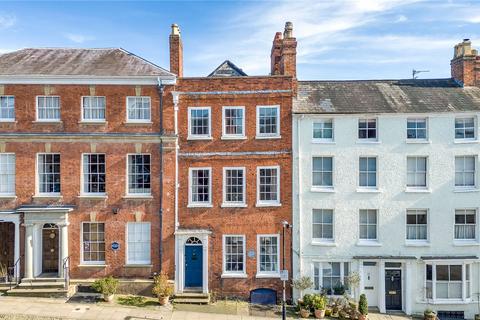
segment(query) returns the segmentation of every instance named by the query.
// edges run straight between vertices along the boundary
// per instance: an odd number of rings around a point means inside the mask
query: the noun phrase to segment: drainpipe
[[[159,252],[159,269],[160,273],[162,272],[163,250],[163,137],[164,133],[163,120],[163,97],[164,87],[159,76],[157,79],[158,83],[158,87],[157,87],[160,100],[159,103],[159,133],[161,137],[159,148],[160,165],[159,182],[160,182],[159,189],[159,204],[160,208],[159,211],[159,227],[160,231]]]

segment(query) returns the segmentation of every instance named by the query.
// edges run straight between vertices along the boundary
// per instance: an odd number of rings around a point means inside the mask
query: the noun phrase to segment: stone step
[[[63,278],[59,278],[41,277],[37,277],[35,278],[24,278],[20,281],[25,282],[63,282],[66,280]]]
[[[209,304],[210,301],[209,298],[174,298],[173,302],[177,304]]]
[[[28,281],[26,282],[22,281],[17,287],[17,288],[28,289],[47,289],[60,288],[64,288],[64,282],[52,282],[48,281],[43,282],[39,281],[30,282]]]
[[[9,290],[5,293],[9,296],[26,297],[34,297],[57,298],[67,298],[69,294],[69,290],[66,290],[62,288],[48,288],[50,289],[42,288],[34,289],[18,288],[19,287]]]

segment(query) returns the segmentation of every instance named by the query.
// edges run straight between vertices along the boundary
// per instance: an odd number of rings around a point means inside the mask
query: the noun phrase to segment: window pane
[[[150,155],[142,154],[138,154],[136,155],[128,155],[128,192],[131,194],[151,194],[150,168]]]
[[[279,120],[278,107],[259,107],[258,112],[258,121],[259,129],[258,127],[259,134],[264,135],[279,135],[278,128]]]

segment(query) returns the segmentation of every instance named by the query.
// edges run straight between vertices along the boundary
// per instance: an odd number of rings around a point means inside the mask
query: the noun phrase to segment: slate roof
[[[174,75],[166,70],[138,56],[120,48],[85,49],[63,48],[28,48],[0,55],[0,75],[33,75],[76,76],[116,76],[120,77],[137,76],[162,76],[173,77]]]
[[[228,60],[226,60],[216,68],[213,72],[208,75],[208,77],[223,77],[242,76],[247,76],[247,74],[240,68],[235,65],[235,64]]]
[[[452,79],[414,79],[409,80],[371,80],[349,81],[298,81],[298,94],[294,102],[293,113],[334,114],[375,113],[424,113],[447,112],[480,111],[480,87],[462,87]]]

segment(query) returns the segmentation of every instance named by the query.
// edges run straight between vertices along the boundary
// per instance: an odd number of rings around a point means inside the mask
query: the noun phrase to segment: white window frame
[[[57,152],[41,152],[36,154],[36,175],[35,173],[36,179],[36,196],[56,197],[60,197],[61,195],[62,186],[61,175],[61,154]],[[40,178],[39,161],[39,157],[46,155],[58,155],[60,156],[60,160],[59,164],[60,168],[59,177],[60,175],[60,192],[40,192]]]
[[[349,274],[353,272],[352,268],[352,264],[350,261],[344,260],[323,261],[319,261],[313,260],[311,266],[312,277],[311,278],[313,282],[312,290],[316,292],[321,292],[323,289],[323,264],[334,263],[340,263],[340,278],[341,284],[345,286],[345,277],[349,276],[345,272],[345,264],[348,264]],[[315,276],[315,267],[317,263],[319,272],[318,277],[318,283],[319,289],[316,289]],[[330,296],[334,296],[333,292]],[[350,290],[346,290],[347,293]]]
[[[83,221],[81,222],[80,245],[80,251],[81,265],[102,265],[102,266],[106,264],[107,253],[107,249],[106,228],[106,222],[104,221],[94,221],[96,222],[88,221]],[[83,241],[84,235],[83,237],[84,229],[84,224],[87,224],[85,223],[92,224],[103,224],[104,226],[104,232],[103,230],[104,236],[105,249],[104,253],[105,259],[104,261],[85,261],[84,258],[84,239]]]
[[[189,174],[188,195],[188,207],[212,207],[213,200],[212,187],[212,172],[213,172],[211,167],[190,167],[189,170]],[[209,183],[208,187],[209,197],[209,201],[207,202],[194,202],[193,199],[192,187],[193,185],[193,176],[192,174],[194,170],[205,170],[209,171]]]
[[[280,264],[280,235],[278,234],[257,234],[257,272],[256,277],[259,278],[276,278],[280,277],[280,271],[282,266]],[[260,239],[264,237],[273,237],[277,238],[277,261],[278,271],[260,271],[260,265],[261,261],[260,260],[261,244]]]
[[[454,140],[458,142],[467,142],[476,141],[478,138],[478,121],[476,116],[472,115],[470,116],[466,115],[464,116],[458,116],[454,118],[454,128],[453,126],[454,132]],[[457,120],[465,120],[468,119],[473,119],[474,123],[474,128],[473,126],[474,133],[474,137],[472,138],[457,138],[456,135],[456,130],[457,130],[455,125]]]
[[[136,196],[140,197],[145,196],[151,196],[152,194],[152,157],[150,153],[127,153],[126,170],[126,195],[129,196],[135,197]],[[146,193],[135,193],[130,192],[130,171],[129,173],[130,165],[130,156],[140,156],[138,155],[145,156],[149,156],[150,158],[150,174],[149,172],[150,178],[150,192]]]
[[[362,155],[358,157],[358,173],[357,177],[358,181],[357,185],[359,190],[378,190],[379,188],[379,161],[378,156],[374,155],[375,156],[369,155]],[[366,158],[367,160],[367,169],[368,167],[368,161],[371,157],[375,159],[376,168],[375,175],[375,182],[376,182],[375,186],[361,186],[360,184],[361,180],[360,177],[362,172],[360,163],[362,158]],[[368,171],[365,171],[368,175],[371,171],[366,170]],[[368,183],[368,179],[367,177],[367,181]]]
[[[430,241],[430,216],[429,209],[421,208],[408,208],[407,210],[406,208],[405,221],[405,240],[407,244],[425,243],[429,243]],[[408,239],[408,225],[409,225],[407,221],[408,217],[409,214],[414,215],[422,214],[425,213],[426,215],[427,222],[426,227],[426,239]]]
[[[126,245],[125,256],[126,265],[151,265],[151,245],[152,241],[151,232],[151,222],[146,221],[136,222],[130,221],[132,222],[127,222],[125,226],[125,241]],[[134,225],[137,224],[148,225],[149,234],[148,249],[149,260],[139,260],[141,261],[130,260],[129,253],[129,226]]]
[[[102,123],[106,122],[106,97],[104,96],[82,96],[81,99],[81,122],[98,123]],[[104,102],[104,117],[103,119],[99,118],[95,119],[88,119],[84,117],[84,107],[85,109],[84,100],[86,98],[94,98],[96,99],[103,98]]]
[[[246,236],[241,234],[224,234],[222,238],[222,259],[223,263],[222,270],[222,277],[233,277],[246,278],[247,275],[246,270],[246,266],[247,262],[246,258]],[[226,268],[226,238],[228,237],[241,237],[243,240],[243,270],[241,271],[227,271]]]
[[[88,153],[82,153],[81,156],[81,177],[80,181],[81,185],[81,196],[104,197],[107,195],[107,157],[105,153],[101,153],[92,152]],[[105,157],[105,192],[86,192],[84,186],[85,188],[84,182],[85,182],[84,161],[84,156],[87,155],[104,155]]]
[[[280,105],[257,105],[256,108],[256,139],[272,139],[281,138],[280,129],[281,128],[280,124],[281,118],[280,111]],[[276,133],[260,133],[260,119],[259,117],[260,113],[260,109],[262,109],[263,108],[276,108],[277,110],[277,120]]]
[[[358,238],[360,243],[378,243],[379,241],[379,209],[359,209],[358,214],[359,221],[358,227],[359,225],[358,233],[359,231],[359,236]],[[376,213],[376,226],[375,224],[376,230],[376,237],[375,239],[365,238],[361,238],[361,228],[362,222],[361,224],[360,219],[361,211],[367,211],[367,219],[368,217],[368,212],[371,211],[375,211]],[[367,222],[366,226],[372,225],[372,224]]]
[[[429,188],[429,168],[430,164],[429,157],[424,155],[408,155],[406,158],[406,171],[407,173],[405,186],[407,191],[408,190],[428,190]],[[411,173],[415,174],[420,173],[419,171],[411,172],[408,171],[408,161],[411,157],[413,159],[424,158],[425,160],[425,186],[416,186],[418,185],[413,186],[409,186],[408,183],[408,174]],[[416,163],[417,165],[417,161],[416,159]]]
[[[52,122],[56,123],[57,122],[61,122],[61,112],[62,108],[61,105],[62,105],[60,96],[50,95],[39,95],[37,96],[36,97],[36,122]],[[59,104],[58,110],[59,114],[59,118],[57,119],[43,119],[39,118],[39,99],[41,98],[58,98]]]
[[[222,139],[228,139],[232,140],[239,139],[245,139],[246,137],[246,133],[245,120],[246,116],[245,111],[245,107],[243,106],[223,106],[222,109]],[[230,134],[226,132],[226,111],[227,109],[231,109],[242,110],[243,117],[242,118],[242,134]]]
[[[315,243],[334,243],[335,241],[335,210],[333,209],[328,209],[324,208],[320,209],[313,208],[312,211],[312,230],[311,234],[312,242]],[[332,215],[332,237],[330,238],[316,238],[315,239],[313,230],[314,228],[314,224],[324,224],[322,223],[314,223],[314,215],[315,211],[327,211],[331,211]]]
[[[478,157],[475,155],[466,155],[460,154],[454,156],[454,186],[455,190],[459,191],[466,190],[476,190],[478,187]],[[457,175],[456,166],[456,162],[457,158],[465,158],[467,157],[473,157],[474,161],[474,184],[472,185],[456,185],[456,173]],[[463,174],[466,171],[462,171]]]
[[[366,118],[359,118],[357,122],[357,140],[364,143],[367,142],[378,142],[379,140],[379,119],[375,117],[370,118],[368,117]],[[376,137],[374,138],[360,138],[360,123],[361,121],[365,121],[367,122],[371,120],[375,120],[375,129]],[[368,124],[367,124],[367,128],[361,130],[367,130],[367,136],[368,134]]]
[[[8,158],[9,156],[13,156],[13,192],[4,192],[0,193],[0,197],[15,197],[16,191],[16,157],[15,153],[11,153],[5,152],[7,153],[0,153],[0,157],[2,157],[4,156]],[[5,175],[7,176],[7,181],[9,175],[12,175],[12,173],[8,172],[3,173],[2,171],[2,176]]]
[[[462,303],[472,301],[472,297],[475,293],[472,292],[472,285],[473,281],[472,277],[473,271],[473,266],[475,265],[472,261],[456,260],[450,260],[446,261],[440,260],[433,260],[429,261],[425,261],[424,266],[424,288],[427,288],[427,277],[426,266],[431,264],[432,268],[432,298],[427,297],[427,292],[426,289],[423,298],[427,301],[440,304],[445,303],[453,304],[457,302]],[[462,265],[462,298],[459,299],[455,298],[436,298],[436,285],[437,281],[436,272],[436,265],[445,265],[449,266],[454,265]],[[467,264],[469,268],[470,279],[466,280],[466,272]],[[467,289],[470,294],[470,297],[467,297]]]
[[[478,243],[479,239],[479,234],[478,212],[478,208],[455,208],[454,212],[453,227],[453,239],[454,243],[459,244],[474,244]],[[474,229],[475,233],[475,238],[473,239],[460,238],[456,238],[455,233],[455,231],[457,224],[455,220],[456,219],[457,211],[463,211],[464,216],[465,215],[467,210],[468,211],[474,211],[475,221]],[[462,225],[470,225],[466,223]]]
[[[7,118],[0,118],[0,122],[14,122],[15,120],[16,115],[15,114],[16,109],[15,107],[16,105],[15,100],[15,96],[13,95],[0,95],[0,107],[1,105],[1,101],[2,99],[6,99],[7,101],[7,107],[8,105],[8,101],[9,99],[13,99],[13,118],[5,117]]]
[[[312,156],[311,169],[312,174],[311,185],[313,190],[325,190],[329,191],[334,189],[335,185],[335,157],[331,155],[314,155]],[[313,175],[314,171],[314,159],[317,158],[331,158],[332,160],[332,167],[331,171],[332,177],[332,184],[331,186],[323,185],[315,185],[314,183],[314,179]],[[328,171],[317,171],[321,173]]]
[[[257,207],[268,206],[279,206],[281,205],[280,192],[280,180],[281,182],[280,175],[281,175],[280,166],[258,166],[257,169],[257,201],[256,205]],[[277,200],[260,200],[260,170],[262,169],[276,169],[277,171]]]
[[[316,119],[312,121],[312,142],[315,143],[331,143],[335,141],[335,128],[334,119],[332,118],[319,118],[321,119]],[[331,122],[332,126],[331,131],[332,129],[332,138],[315,138],[314,134],[315,130],[315,125],[318,124],[323,124],[326,122]],[[322,128],[321,130],[323,131],[326,129]]]
[[[227,207],[246,207],[246,168],[244,167],[224,167],[223,170],[223,201],[222,206]],[[227,170],[239,170],[243,171],[243,181],[242,188],[243,196],[243,200],[244,201],[240,202],[227,201],[227,176],[226,174]]]
[[[127,96],[125,102],[126,100],[126,122],[129,123],[151,123],[152,115],[152,108],[151,97],[149,96]],[[142,99],[142,103],[143,103],[143,99],[147,99],[149,103],[149,113],[150,117],[147,119],[130,119],[129,114],[129,99]]]
[[[407,141],[411,142],[414,141],[419,141],[423,142],[428,141],[429,137],[429,123],[428,118],[424,117],[408,117],[406,123],[406,137]],[[425,138],[419,138],[417,137],[413,138],[409,138],[408,135],[408,130],[413,130],[414,130],[417,135],[419,130],[417,127],[413,128],[414,129],[409,129],[408,126],[409,121],[413,121],[417,124],[420,120],[425,122]]]
[[[212,138],[212,124],[211,117],[212,119],[211,107],[207,106],[199,106],[197,107],[189,107],[187,108],[188,116],[187,114],[188,122],[188,127],[187,140],[211,140]],[[193,111],[194,110],[208,110],[208,134],[192,134],[192,122],[191,111]]]

